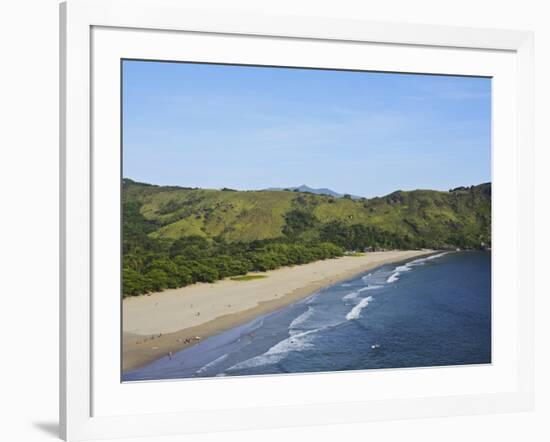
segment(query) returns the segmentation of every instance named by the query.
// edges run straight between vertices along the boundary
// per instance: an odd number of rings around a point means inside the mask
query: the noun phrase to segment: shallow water
[[[486,252],[453,252],[438,254],[401,263],[383,266],[340,283],[325,288],[299,302],[208,339],[195,346],[177,353],[170,359],[166,357],[123,376],[123,381],[289,373],[491,363],[491,254]]]

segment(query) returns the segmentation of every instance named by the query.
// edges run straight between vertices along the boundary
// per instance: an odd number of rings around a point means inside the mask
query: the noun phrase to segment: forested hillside
[[[368,247],[391,249],[434,248],[479,248],[491,246],[491,183],[458,188],[445,192],[428,190],[398,191],[384,197],[368,199],[337,198],[333,196],[286,190],[242,191],[156,186],[123,179],[123,294],[132,295],[242,274],[255,270],[264,271],[285,265],[300,264],[341,255],[346,251],[361,251]]]

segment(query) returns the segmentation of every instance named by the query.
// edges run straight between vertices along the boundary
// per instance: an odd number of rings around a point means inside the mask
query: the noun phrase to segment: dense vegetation
[[[361,251],[368,247],[391,249],[432,248],[480,248],[491,244],[491,183],[453,189],[448,192],[421,190],[408,192],[398,191],[384,197],[368,199],[337,198],[333,196],[291,191],[236,191],[232,189],[217,190],[155,186],[124,179],[123,188],[123,295],[134,295],[201,282],[210,282],[230,276],[243,275],[251,271],[265,271],[287,265],[301,264],[342,255],[346,251]]]

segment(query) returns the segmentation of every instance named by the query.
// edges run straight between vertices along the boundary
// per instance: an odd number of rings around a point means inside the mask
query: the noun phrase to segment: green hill
[[[481,248],[491,245],[491,183],[459,188],[444,192],[430,190],[398,191],[386,196],[369,199],[336,198],[332,196],[285,190],[239,191],[157,186],[123,179],[123,243],[125,275],[124,280],[141,277],[153,270],[169,275],[177,271],[168,265],[179,260],[184,274],[193,265],[211,260],[207,267],[217,269],[211,279],[245,273],[250,270],[265,270],[283,265],[305,262],[341,254],[343,250],[362,250],[367,247],[388,248]],[[184,277],[152,287],[145,283],[136,288],[125,286],[124,293],[133,294],[204,280],[191,273],[190,279]],[[224,257],[228,263],[242,262],[239,271],[220,271],[219,258]],[[306,255],[317,247],[327,248],[320,258]],[[259,256],[272,253],[272,264],[261,265]],[[304,256],[291,260],[289,256],[298,253],[292,247],[303,248]],[[166,260],[151,264],[155,260]]]
[[[198,189],[154,186],[125,179],[123,185],[123,204],[138,204],[140,213],[151,230],[149,234],[151,238],[174,240],[185,236],[196,235],[207,238],[222,237],[228,242],[270,239],[282,237],[292,222],[292,214],[300,213],[311,219],[310,227],[298,227],[302,236],[310,238],[317,237],[328,223],[340,223],[346,226],[361,225],[375,228],[436,248],[451,246],[476,248],[483,243],[490,243],[491,207],[491,183],[443,192],[427,190],[397,191],[385,197],[357,200],[289,191],[241,191]]]

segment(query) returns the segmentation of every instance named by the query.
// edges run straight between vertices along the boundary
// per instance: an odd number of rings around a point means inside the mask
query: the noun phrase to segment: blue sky
[[[123,61],[123,176],[152,184],[211,188],[257,189],[306,185],[313,187],[327,187],[339,192],[369,197],[387,194],[395,190],[430,189],[446,190],[456,186],[477,184],[491,180],[491,80],[486,78],[418,75],[157,62]]]

